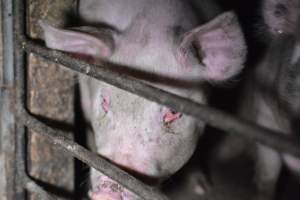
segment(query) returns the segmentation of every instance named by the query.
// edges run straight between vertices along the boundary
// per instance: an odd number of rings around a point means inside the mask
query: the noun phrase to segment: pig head
[[[172,0],[117,0],[113,1],[101,0],[86,0],[79,3],[79,14],[85,23],[93,26],[84,26],[67,29],[62,29],[53,27],[44,22],[40,23],[43,29],[47,46],[51,48],[90,57],[96,64],[98,59],[106,59],[112,62],[127,65],[134,69],[150,74],[147,79],[148,83],[199,103],[207,103],[207,95],[202,86],[204,82],[219,83],[231,78],[242,70],[246,55],[246,49],[244,39],[236,17],[232,12],[222,14],[203,25],[203,19],[199,19],[197,14],[188,1]],[[188,116],[107,84],[84,76],[80,76],[81,95],[83,110],[95,133],[95,141],[98,153],[118,165],[135,173],[156,179],[166,178],[178,170],[190,157],[194,151],[199,136],[203,130],[204,124]],[[92,177],[93,191],[90,196],[95,199],[100,199],[100,196],[110,199],[134,199],[119,192],[107,191],[102,187],[107,178],[100,175]],[[164,78],[172,79],[175,84],[157,81],[157,77],[152,79],[151,74]],[[180,85],[181,82],[190,82],[189,86]]]
[[[300,1],[298,0],[263,0],[262,3],[262,14],[264,22],[267,28],[267,30],[272,36],[289,35],[295,35],[299,34],[300,28],[299,30],[300,25],[299,21],[300,13],[299,15],[300,7]]]

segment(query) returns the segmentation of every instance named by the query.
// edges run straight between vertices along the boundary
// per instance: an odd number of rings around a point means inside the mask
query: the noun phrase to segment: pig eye
[[[165,124],[169,124],[173,122],[182,117],[182,113],[177,112],[172,110],[167,110],[167,112],[165,113],[163,117],[163,121]]]
[[[278,18],[283,16],[287,14],[288,10],[286,6],[283,4],[280,3],[276,5],[275,8],[274,12],[274,16]]]

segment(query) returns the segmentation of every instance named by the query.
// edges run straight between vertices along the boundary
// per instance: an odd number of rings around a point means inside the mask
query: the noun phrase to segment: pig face
[[[241,32],[234,14],[226,13],[216,18],[207,24],[192,29],[192,23],[184,22],[181,28],[173,29],[176,24],[172,24],[172,31],[165,21],[154,23],[151,18],[144,16],[137,16],[129,26],[121,33],[109,28],[80,27],[73,30],[65,30],[52,27],[44,23],[41,24],[45,32],[46,45],[52,48],[91,56],[96,59],[101,58],[109,59],[114,62],[125,64],[146,72],[156,73],[162,77],[169,77],[175,80],[192,82],[198,84],[206,80],[216,82],[228,79],[240,71],[245,58],[245,46]],[[189,148],[184,148],[187,142],[191,144],[197,140],[196,127],[197,123],[191,118],[138,97],[99,82],[87,81],[88,84],[82,93],[91,93],[83,95],[83,99],[90,95],[84,106],[88,116],[91,121],[96,132],[101,132],[101,142],[102,155],[110,158],[120,165],[128,166],[135,159],[145,160],[143,166],[150,166],[153,155],[157,156],[167,145],[171,148],[163,153],[161,162],[177,153],[177,156],[190,155],[195,145],[189,145]],[[175,87],[171,85],[155,84],[155,85],[179,95],[190,98],[199,103],[205,103],[206,99],[201,86],[189,88]],[[186,161],[186,157],[175,164],[171,162],[165,164],[153,165],[153,169],[145,169],[140,166],[129,166],[140,173],[146,173],[150,176],[172,174]],[[117,153],[108,147],[113,144],[119,147],[123,154]],[[139,157],[136,152],[135,145],[141,145]],[[132,140],[126,140],[129,133]],[[117,137],[109,142],[111,136]],[[148,154],[144,155],[144,152],[151,152],[151,156]],[[197,21],[194,17],[189,21]],[[179,153],[177,149],[185,149]],[[108,133],[107,139],[103,133]],[[190,31],[183,32],[189,27]],[[166,165],[169,167],[161,167]]]
[[[86,26],[69,29],[62,29],[53,27],[44,22],[40,23],[44,31],[46,43],[48,47],[76,54],[82,57],[91,57],[96,64],[98,59],[107,59],[112,62],[130,66],[130,68],[148,75],[146,81],[150,84],[200,103],[206,103],[206,94],[201,83],[206,81],[215,82],[222,82],[235,75],[241,71],[246,55],[245,43],[235,15],[230,12],[224,13],[206,24],[199,26],[199,21],[186,1],[166,1],[126,0],[109,2],[88,0],[81,1],[79,10],[82,18],[89,24],[95,24],[95,26]],[[122,167],[131,171],[152,178],[161,178],[168,177],[176,171],[189,159],[195,148],[199,136],[203,128],[203,123],[197,122],[192,118],[160,105],[101,82],[82,76],[80,81],[82,104],[85,115],[92,125],[94,131],[98,153]],[[133,199],[131,198],[120,197],[120,191],[116,194],[97,192],[98,189],[94,189],[94,199],[108,195],[112,199]],[[93,180],[98,186],[107,181],[101,181],[104,176],[91,176]]]
[[[299,31],[299,19],[300,1],[298,0],[264,0],[262,5],[263,11],[263,17],[266,25],[271,34],[275,36],[282,35],[295,35],[300,32]]]

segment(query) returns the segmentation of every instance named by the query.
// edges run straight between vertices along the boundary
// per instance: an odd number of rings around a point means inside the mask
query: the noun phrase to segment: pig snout
[[[97,174],[99,175],[94,175],[96,178],[97,185],[98,186],[93,189],[94,190],[89,192],[89,197],[93,200],[138,200],[138,197],[130,192],[120,185],[106,176],[101,174]]]

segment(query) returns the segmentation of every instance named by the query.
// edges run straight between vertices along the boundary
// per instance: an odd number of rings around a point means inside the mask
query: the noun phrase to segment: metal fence
[[[114,70],[118,66],[104,61],[98,65],[89,64],[74,58],[64,53],[48,49],[35,42],[26,36],[25,29],[26,18],[25,13],[25,0],[15,0],[11,1],[3,0],[2,5],[3,11],[2,13],[4,33],[3,31],[4,50],[4,71],[5,77],[9,77],[7,84],[11,86],[13,95],[4,93],[5,89],[1,87],[1,92],[6,98],[0,97],[3,102],[0,112],[4,109],[7,101],[13,102],[14,108],[10,110],[16,116],[16,121],[5,119],[3,123],[15,124],[14,128],[9,130],[10,134],[14,136],[11,146],[11,154],[12,158],[10,163],[12,170],[10,175],[14,178],[9,183],[8,189],[12,190],[9,199],[25,199],[26,190],[38,193],[42,199],[55,199],[55,197],[48,193],[28,176],[26,172],[26,154],[25,133],[26,127],[41,134],[54,144],[60,147],[69,154],[106,175],[144,199],[148,200],[152,199],[157,200],[168,199],[156,189],[145,184],[103,159],[94,153],[89,151],[65,136],[61,131],[47,125],[30,113],[26,107],[26,85],[25,81],[26,71],[25,54],[32,53],[63,65],[67,68],[105,82],[127,91],[138,95],[147,99],[177,110],[177,111],[191,116],[212,126],[228,132],[238,134],[242,136],[269,146],[279,151],[289,153],[300,157],[300,142],[293,138],[286,136],[286,134],[277,132],[261,127],[205,105],[198,104],[192,101],[151,86],[133,77],[126,75]],[[8,112],[6,116],[13,115]]]

